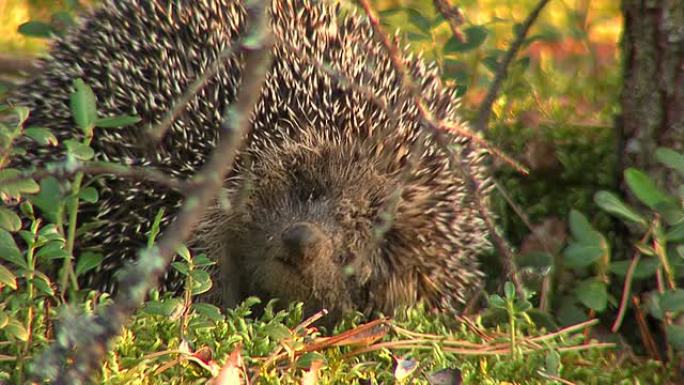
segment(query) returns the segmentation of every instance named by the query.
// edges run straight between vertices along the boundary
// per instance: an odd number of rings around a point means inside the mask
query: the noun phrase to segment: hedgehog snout
[[[281,258],[284,262],[294,266],[304,263],[311,262],[326,255],[326,251],[328,248],[329,239],[322,229],[318,225],[308,222],[298,222],[289,226],[282,232],[281,237],[284,248],[284,252]]]

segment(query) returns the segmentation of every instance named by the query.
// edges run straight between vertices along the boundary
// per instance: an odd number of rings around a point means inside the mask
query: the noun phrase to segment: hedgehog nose
[[[324,234],[319,227],[311,223],[305,222],[300,222],[292,225],[285,229],[282,234],[282,240],[287,252],[289,258],[292,263],[298,260],[309,260],[315,258],[320,250],[325,238]]]

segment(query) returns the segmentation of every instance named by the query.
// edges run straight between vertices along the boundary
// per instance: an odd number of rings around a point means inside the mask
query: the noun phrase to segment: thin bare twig
[[[445,19],[448,23],[452,32],[453,36],[460,42],[465,42],[465,38],[459,28],[462,24],[464,20],[463,14],[458,7],[450,5],[448,0],[433,0],[433,3],[438,11]]]
[[[44,355],[36,366],[43,377],[50,378],[55,384],[82,384],[99,365],[110,340],[118,334],[124,323],[143,301],[148,291],[157,285],[159,279],[175,254],[176,248],[189,237],[196,223],[201,217],[204,208],[208,207],[222,184],[225,176],[231,168],[244,138],[251,128],[250,115],[259,98],[261,89],[271,62],[270,48],[272,43],[267,24],[264,1],[247,7],[248,23],[252,27],[248,33],[258,35],[258,39],[252,38],[250,45],[242,44],[239,48],[245,55],[245,70],[242,84],[235,103],[226,110],[221,127],[220,138],[207,163],[199,173],[198,186],[186,200],[177,217],[170,225],[162,238],[153,249],[145,253],[135,268],[129,268],[113,303],[98,315],[90,319],[82,318],[82,327],[77,337],[57,338],[57,343]]]
[[[618,310],[618,314],[611,328],[612,333],[616,333],[620,327],[627,309],[630,296],[631,296],[631,288],[633,277],[641,255],[640,251],[636,249],[627,271],[625,278],[620,304]],[[650,237],[652,228],[649,228],[649,231],[641,238],[640,242],[643,243]]]
[[[31,75],[37,73],[40,69],[37,64],[38,60],[34,57],[27,56],[23,57],[14,55],[0,54],[0,73],[25,73]]]
[[[511,45],[499,66],[494,79],[479,109],[474,128],[476,132],[483,132],[487,127],[491,113],[492,107],[503,82],[507,75],[508,68],[526,39],[527,34],[532,25],[536,20],[543,9],[550,0],[540,0],[539,2],[528,16],[519,29],[517,37]]]
[[[150,182],[163,186],[186,195],[197,184],[191,181],[186,181],[176,178],[157,170],[147,167],[136,167],[108,162],[93,161],[91,162],[85,162],[74,167],[60,167],[53,169],[42,169],[31,172],[24,172],[19,176],[3,180],[3,183],[10,185],[17,183],[28,178],[39,180],[50,176],[57,177],[71,177],[80,172],[89,175],[110,175],[122,178]]]

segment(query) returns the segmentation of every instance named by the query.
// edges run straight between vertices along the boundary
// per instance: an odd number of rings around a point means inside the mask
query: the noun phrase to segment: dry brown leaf
[[[233,352],[230,355],[218,374],[207,383],[207,385],[243,385],[241,366],[243,365],[240,351],[240,346],[237,346]]]
[[[324,362],[320,360],[316,360],[311,363],[309,370],[303,372],[301,385],[317,385],[319,378],[319,372]]]

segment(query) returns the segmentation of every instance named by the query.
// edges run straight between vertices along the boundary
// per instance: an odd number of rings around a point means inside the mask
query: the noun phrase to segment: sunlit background
[[[548,112],[573,103],[576,123],[604,124],[613,108],[619,69],[617,47],[622,25],[618,2],[611,0],[564,0],[550,2],[529,34],[534,39],[519,56],[519,65],[512,68],[514,73],[508,85],[519,88],[505,94],[508,98],[515,97],[516,104],[502,98],[497,105],[495,112],[502,117],[512,117],[512,113],[530,109]],[[461,7],[465,17],[464,29],[474,26],[482,27],[489,31],[483,45],[472,51],[450,53],[444,49],[452,33],[446,22],[434,22],[437,14],[430,0],[376,0],[372,1],[389,29],[400,28],[403,37],[416,50],[437,61],[446,79],[465,87],[469,90],[464,94],[466,105],[472,107],[478,104],[493,76],[491,60],[507,48],[514,36],[513,27],[523,21],[537,1],[527,0],[467,0],[450,2]],[[35,0],[0,0],[0,52],[22,55],[40,54],[46,48],[45,39],[27,37],[17,32],[19,25],[30,20],[50,21],[72,5],[73,1]],[[523,82],[515,81],[515,70],[522,72]],[[81,1],[85,5],[93,2]]]

